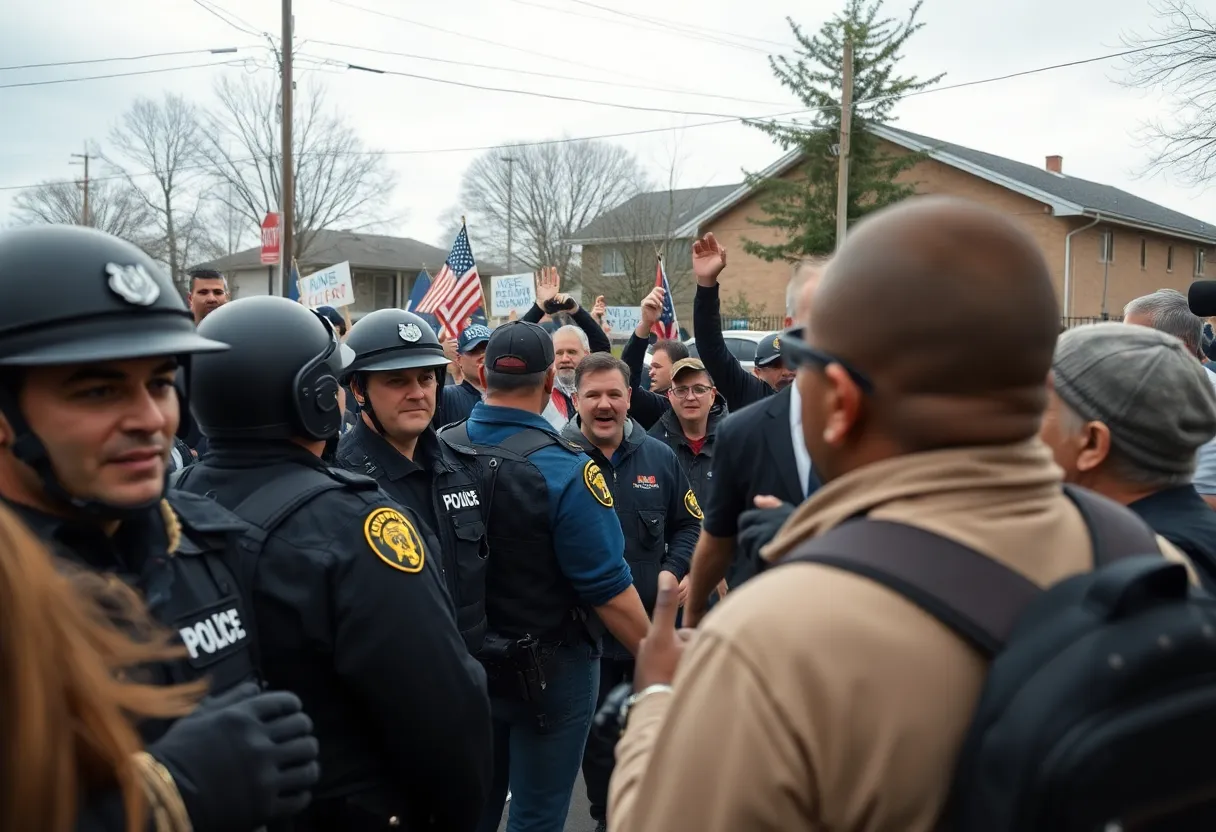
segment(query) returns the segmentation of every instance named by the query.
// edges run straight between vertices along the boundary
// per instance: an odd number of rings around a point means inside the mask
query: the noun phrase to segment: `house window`
[[[1204,274],[1204,270],[1206,257],[1206,252],[1204,248],[1198,247],[1195,250],[1195,265],[1194,274],[1197,276],[1201,276]]]
[[[620,276],[626,273],[623,253],[618,249],[612,248],[602,249],[603,255],[601,273],[606,276]]]
[[[1143,237],[1140,242],[1140,268],[1145,271],[1147,264],[1147,245],[1146,241]]]
[[[1113,238],[1113,231],[1101,231],[1100,239],[1099,262],[1104,263],[1112,263],[1114,259]]]
[[[1167,249],[1167,272],[1173,272],[1174,256],[1174,248],[1171,244]]]

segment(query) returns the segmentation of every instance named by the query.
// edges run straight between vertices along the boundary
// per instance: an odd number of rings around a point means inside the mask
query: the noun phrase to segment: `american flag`
[[[412,311],[421,314],[434,314],[442,325],[445,337],[455,337],[459,334],[461,323],[475,312],[482,303],[482,295],[480,279],[467,234],[467,228],[463,224],[445,264],[433,281],[430,289]]]
[[[652,330],[659,339],[674,340],[679,340],[679,328],[672,300],[670,287],[665,270],[662,257],[660,255],[657,260],[657,269],[655,286],[664,288],[664,298],[662,311],[659,320],[653,325]]]

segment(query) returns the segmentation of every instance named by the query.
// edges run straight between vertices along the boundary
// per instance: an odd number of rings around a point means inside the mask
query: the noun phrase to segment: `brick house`
[[[1060,156],[1048,156],[1042,168],[887,126],[871,126],[889,155],[920,153],[927,157],[900,176],[902,180],[915,186],[918,193],[957,196],[980,202],[1018,217],[1040,245],[1050,265],[1064,317],[1118,316],[1126,301],[1166,286],[1185,292],[1195,278],[1216,276],[1216,266],[1207,262],[1216,247],[1216,226],[1194,219],[1118,189],[1065,175]],[[763,216],[751,188],[744,184],[698,190],[683,221],[668,234],[671,240],[690,241],[709,231],[730,251],[730,264],[723,276],[723,299],[740,296],[772,313],[782,313],[789,266],[782,262],[769,263],[743,253],[742,238],[776,243],[780,231],[753,225],[748,219]],[[583,246],[583,275],[601,275],[604,262],[620,267],[619,250],[635,241],[622,237],[613,238],[603,232],[614,227],[613,214],[630,208],[628,203],[595,219],[572,240]],[[793,151],[762,172],[765,177],[798,176],[799,154]]]

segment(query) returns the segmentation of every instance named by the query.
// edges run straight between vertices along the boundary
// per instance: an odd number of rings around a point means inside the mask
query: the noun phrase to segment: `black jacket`
[[[1128,508],[1137,514],[1158,534],[1179,548],[1190,560],[1204,587],[1210,591],[1216,591],[1216,513],[1199,495],[1192,484],[1163,490],[1129,504]]]
[[[400,504],[418,513],[437,539],[444,578],[456,612],[457,625],[471,653],[480,649],[486,628],[484,583],[488,552],[484,511],[488,505],[479,483],[479,469],[475,457],[465,458],[429,429],[420,438],[412,462],[360,419],[352,430],[340,439],[336,457],[337,465],[376,479],[384,491]]]
[[[440,391],[440,399],[432,424],[437,431],[442,426],[466,420],[471,413],[474,406],[482,400],[482,393],[467,380],[463,380],[460,384],[445,384]]]
[[[665,393],[660,393],[644,388],[642,384],[644,375],[647,371],[644,364],[644,359],[649,343],[647,339],[640,339],[633,333],[622,351],[621,360],[630,368],[631,399],[629,416],[639,423],[644,429],[650,431],[666,413],[671,412],[671,404]]]
[[[687,574],[700,529],[701,511],[675,453],[661,441],[649,436],[635,422],[627,421],[624,442],[610,461],[582,434],[577,417],[563,431],[562,436],[578,444],[604,471],[625,540],[625,558],[631,570],[634,584],[648,613],[652,612],[656,601],[658,572],[662,570],[670,571],[680,580]],[[610,636],[605,638],[605,655],[629,656]]]
[[[804,501],[803,486],[799,477],[790,428],[791,387],[739,411],[734,411],[717,427],[716,452],[712,465],[712,483],[705,506],[704,532],[719,538],[735,538],[738,531],[738,518],[743,511],[754,508],[754,497],[766,494],[796,505]],[[756,574],[757,563],[737,556],[727,576],[727,584],[732,588]]]
[[[751,404],[774,395],[777,391],[767,383],[745,370],[727,346],[723,337],[720,310],[719,284],[712,287],[698,286],[694,299],[693,310],[693,319],[698,355],[719,392],[725,400],[731,412],[736,412]]]
[[[713,477],[712,462],[716,451],[718,426],[727,414],[728,407],[719,393],[710,409],[705,440],[698,454],[694,454],[688,440],[684,434],[674,410],[669,409],[649,431],[649,435],[665,443],[675,452],[698,502],[704,505],[707,501]]]
[[[611,352],[611,341],[587,311],[580,306],[576,312],[571,316],[574,323],[587,335],[589,346],[589,352]],[[521,319],[526,322],[538,323],[545,314],[542,308],[534,303]]]
[[[198,494],[208,493],[230,510],[306,467],[342,483],[299,506],[271,532],[257,560],[253,593],[264,674],[271,687],[295,692],[313,721],[321,749],[321,778],[302,828],[352,828],[350,822],[333,820],[365,812],[399,814],[406,830],[474,830],[489,789],[492,765],[491,719],[484,670],[469,654],[460,636],[434,551],[423,543],[418,515],[393,501],[369,478],[326,467],[309,451],[286,442],[216,442],[203,460],[186,470],[180,486]]]

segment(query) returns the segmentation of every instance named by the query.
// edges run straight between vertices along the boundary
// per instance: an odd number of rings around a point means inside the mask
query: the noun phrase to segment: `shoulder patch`
[[[425,553],[421,537],[411,521],[395,508],[379,507],[370,512],[364,522],[365,537],[371,549],[380,559],[393,568],[406,573],[419,573],[424,567]]]
[[[698,520],[703,520],[703,514],[695,495],[690,488],[684,496],[684,504],[689,514]]]
[[[583,469],[583,477],[584,483],[588,490],[596,500],[605,507],[612,508],[614,503],[612,495],[606,484],[606,480],[601,470],[595,461],[588,460]]]

